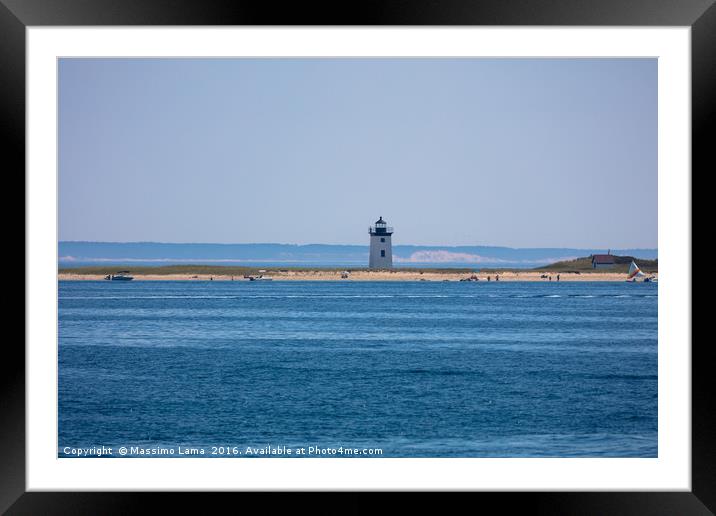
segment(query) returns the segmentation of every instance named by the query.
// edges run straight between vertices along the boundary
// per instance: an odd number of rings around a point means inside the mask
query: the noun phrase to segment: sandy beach
[[[349,273],[347,278],[342,278],[341,271],[325,270],[314,270],[312,271],[269,271],[263,274],[266,278],[284,281],[458,281],[476,277],[478,281],[519,281],[538,282],[561,281],[599,281],[622,282],[626,280],[626,274],[619,272],[608,272],[558,273],[547,273],[539,271],[511,271],[474,274],[447,270],[443,272],[395,271],[354,271]],[[137,281],[250,281],[247,277],[215,274],[132,274]],[[57,276],[60,281],[104,280],[104,276],[99,274],[77,274],[62,272]]]

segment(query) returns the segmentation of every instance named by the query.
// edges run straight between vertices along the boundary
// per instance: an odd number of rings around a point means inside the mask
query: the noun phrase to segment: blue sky
[[[60,59],[59,69],[59,240],[249,243],[253,242],[367,244],[367,227],[381,215],[395,228],[394,243],[425,245],[501,245],[514,247],[657,248],[657,60],[651,59]]]

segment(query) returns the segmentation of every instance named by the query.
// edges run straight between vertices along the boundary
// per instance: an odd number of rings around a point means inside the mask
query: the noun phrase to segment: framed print
[[[11,514],[54,513],[67,503],[92,513],[133,510],[156,491],[470,491],[559,513],[654,512],[701,514],[715,508],[709,345],[692,339],[691,170],[713,165],[705,133],[713,119],[715,7],[711,3],[542,5],[454,2],[441,5],[368,4],[351,19],[318,5],[272,13],[254,4],[184,2],[170,12],[154,2],[122,6],[2,1],[4,106],[9,154],[26,173],[26,340],[5,365],[2,508]]]

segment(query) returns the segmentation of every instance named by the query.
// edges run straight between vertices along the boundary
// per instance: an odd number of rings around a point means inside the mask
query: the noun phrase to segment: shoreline
[[[513,282],[517,281],[528,282],[583,282],[588,281],[611,282],[625,282],[628,276],[622,272],[592,272],[576,273],[572,272],[516,271],[473,273],[446,271],[442,272],[394,271],[354,271],[349,273],[348,278],[343,278],[341,271],[325,270],[309,270],[305,271],[268,271],[262,275],[276,281],[341,281],[345,282],[358,281],[463,281],[476,277],[478,282],[488,282],[500,281]],[[251,281],[242,275],[218,274],[143,274],[131,274],[135,281],[245,281]],[[104,280],[104,274],[84,274],[61,272],[57,274],[59,281],[93,281]]]

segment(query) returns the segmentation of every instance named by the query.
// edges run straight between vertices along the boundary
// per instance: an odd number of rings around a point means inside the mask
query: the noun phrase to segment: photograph
[[[658,59],[653,57],[576,58],[450,57],[60,57],[57,61],[57,458],[390,459],[421,458],[659,458],[659,372]]]
[[[24,170],[25,218],[25,342],[5,346],[0,434],[0,514],[130,514],[143,512],[151,501],[201,513],[216,495],[240,503],[255,493],[345,493],[346,512],[361,512],[363,492],[465,492],[514,512],[542,514],[708,514],[715,509],[712,352],[706,341],[692,338],[692,284],[701,256],[692,254],[692,184],[694,172],[712,170],[713,68],[716,10],[712,0],[653,4],[466,2],[366,5],[352,15],[313,6],[245,10],[245,3],[131,3],[118,8],[102,0],[89,3],[0,0],[0,76],[7,177]]]

